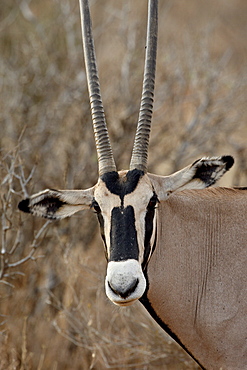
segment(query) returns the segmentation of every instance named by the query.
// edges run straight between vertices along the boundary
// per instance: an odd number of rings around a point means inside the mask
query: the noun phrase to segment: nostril
[[[137,287],[139,283],[139,279],[138,278],[134,280],[127,286],[123,286],[115,285],[112,281],[108,281],[108,285],[109,287],[115,294],[124,299],[128,297],[134,292]]]

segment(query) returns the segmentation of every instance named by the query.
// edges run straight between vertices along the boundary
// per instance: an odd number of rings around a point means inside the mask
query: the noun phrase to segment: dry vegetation
[[[17,203],[21,198],[45,188],[88,188],[97,181],[97,168],[82,53],[78,3],[71,0],[5,0],[1,3],[0,34],[0,82],[1,90],[0,113],[1,130],[0,141],[1,224],[0,297],[0,369],[127,369],[196,369],[194,362],[155,325],[138,303],[132,307],[119,309],[106,300],[103,283],[105,268],[104,255],[94,215],[86,211],[70,219],[51,224],[19,213]],[[225,1],[171,0],[160,0],[160,18],[155,110],[150,148],[149,171],[165,175],[204,155],[232,154],[236,159],[235,169],[222,181],[228,185],[247,185],[246,72],[246,0]],[[146,15],[146,1],[91,0],[96,48],[104,104],[115,157],[119,168],[128,166],[139,106],[145,41]]]

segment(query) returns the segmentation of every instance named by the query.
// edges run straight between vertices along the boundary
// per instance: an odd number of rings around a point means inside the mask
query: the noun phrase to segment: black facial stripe
[[[144,253],[142,265],[143,270],[144,270],[147,264],[150,254],[151,252],[152,254],[155,247],[156,241],[156,239],[153,246],[151,246],[151,239],[153,231],[154,223],[155,208],[153,206],[152,208],[148,207],[147,210],[147,212],[145,218],[145,232],[144,249]],[[157,196],[155,193],[153,197],[154,199],[155,197],[158,202]],[[152,252],[151,250],[152,248]]]
[[[107,260],[108,258],[107,247],[106,242],[104,228],[104,220],[102,215],[101,212],[99,213],[97,213],[97,217],[100,225],[100,230],[101,236],[103,240],[105,249],[105,254]]]
[[[136,188],[140,179],[144,174],[144,172],[136,169],[130,171],[128,171],[125,178],[121,178],[117,172],[110,172],[105,174],[101,176],[102,182],[103,180],[106,185],[106,186],[110,192],[116,195],[120,196],[122,202],[125,195],[132,193]]]
[[[134,259],[138,260],[139,253],[137,239],[137,235],[135,227],[135,221],[134,210],[132,206],[128,206],[125,208],[117,207],[113,208],[111,218],[110,246],[110,252],[109,261],[122,261],[130,259]]]

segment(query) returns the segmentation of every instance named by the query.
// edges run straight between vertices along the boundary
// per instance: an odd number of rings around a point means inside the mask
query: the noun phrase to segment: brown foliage
[[[103,369],[108,368],[161,369],[196,369],[196,365],[150,319],[139,304],[122,309],[113,306],[105,297],[103,284],[105,265],[103,250],[94,216],[89,211],[52,225],[17,212],[17,203],[23,197],[46,188],[88,188],[97,182],[97,163],[90,114],[82,52],[78,4],[71,0],[24,0],[20,2],[9,0],[1,3],[0,34],[0,73],[1,85],[0,118],[1,124],[0,147],[1,216],[0,317],[0,369]],[[205,3],[196,1],[160,0],[158,55],[154,114],[149,157],[149,172],[167,174],[204,155],[232,154],[237,160],[234,170],[221,181],[226,185],[246,185],[247,172],[246,155],[246,83],[244,67],[246,63],[245,18],[247,4],[245,0],[230,2],[209,0]],[[131,1],[95,0],[91,4],[97,57],[104,105],[115,158],[119,169],[128,167],[139,107],[143,68],[146,25],[146,2],[142,0]]]

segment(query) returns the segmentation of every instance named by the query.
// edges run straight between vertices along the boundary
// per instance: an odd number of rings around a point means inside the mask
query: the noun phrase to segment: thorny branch
[[[0,260],[0,283],[13,287],[13,285],[7,280],[23,274],[15,269],[29,260],[34,260],[41,256],[36,257],[35,254],[42,237],[47,229],[50,221],[44,223],[34,236],[28,251],[24,257],[22,252],[27,248],[22,248],[21,241],[21,217],[19,214],[18,225],[16,225],[16,213],[12,210],[17,208],[16,198],[24,198],[28,197],[27,185],[29,184],[32,179],[34,173],[35,167],[31,169],[30,173],[26,176],[21,160],[20,153],[20,139],[19,142],[13,153],[8,153],[0,159],[0,170],[3,174],[2,178],[0,195],[1,207],[1,225],[0,229],[1,237]]]

